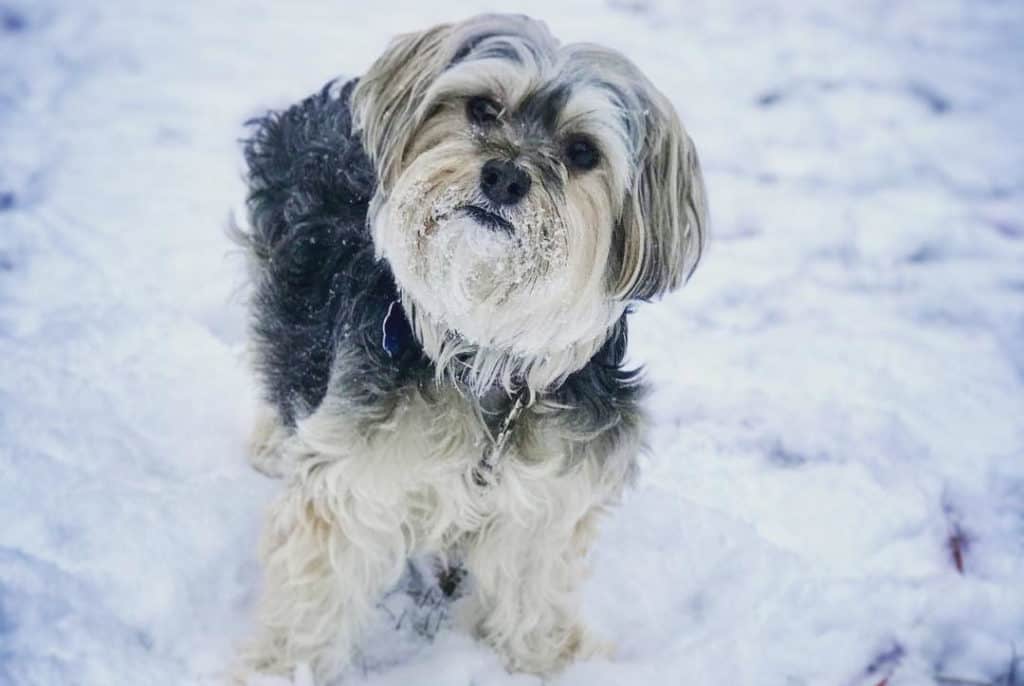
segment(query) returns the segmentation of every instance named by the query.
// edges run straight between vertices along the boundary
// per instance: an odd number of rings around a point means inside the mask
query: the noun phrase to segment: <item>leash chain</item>
[[[484,452],[479,462],[473,469],[473,481],[480,486],[486,486],[494,483],[495,473],[505,453],[505,447],[512,431],[513,424],[526,406],[524,401],[525,391],[519,390],[516,395],[515,402],[505,418],[497,436],[492,439],[491,444]]]

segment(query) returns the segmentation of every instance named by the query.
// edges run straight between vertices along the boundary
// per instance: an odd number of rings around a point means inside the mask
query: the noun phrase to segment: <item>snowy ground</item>
[[[605,42],[631,55],[676,102],[703,155],[714,221],[712,247],[688,289],[635,317],[632,352],[658,384],[652,403],[658,421],[644,479],[603,530],[586,596],[591,623],[619,646],[614,661],[574,665],[557,684],[827,685],[1024,684],[1024,593],[1024,4],[1011,1],[716,2],[537,0],[517,9],[545,19],[563,39]],[[392,34],[485,8],[457,0],[380,2],[0,0],[0,684],[14,686],[216,684],[245,625],[258,581],[254,547],[263,511],[276,486],[248,470],[243,455],[254,391],[244,363],[240,262],[222,231],[243,193],[238,144],[244,118],[301,98],[335,75],[360,73]],[[504,674],[495,656],[445,624],[432,640],[384,613],[351,684],[538,685],[538,679]]]

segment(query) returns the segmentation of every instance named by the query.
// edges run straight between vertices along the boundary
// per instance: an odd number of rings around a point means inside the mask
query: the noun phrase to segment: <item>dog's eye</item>
[[[588,171],[596,167],[600,160],[600,155],[598,149],[590,139],[586,137],[580,136],[569,140],[565,147],[565,157],[570,168],[579,171]]]
[[[467,117],[471,123],[482,126],[490,126],[497,122],[501,111],[500,106],[492,99],[482,96],[469,98],[466,105]]]

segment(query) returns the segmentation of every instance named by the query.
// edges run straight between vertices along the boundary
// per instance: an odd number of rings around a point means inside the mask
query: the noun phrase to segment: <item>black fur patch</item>
[[[249,123],[257,129],[245,145],[250,187],[248,204],[253,232],[248,238],[263,271],[254,288],[253,331],[267,397],[288,424],[317,407],[325,395],[334,358],[343,351],[363,373],[351,375],[367,383],[351,385],[345,390],[367,401],[430,374],[429,364],[413,338],[392,356],[381,343],[389,305],[399,297],[388,265],[376,260],[366,222],[367,209],[376,184],[372,166],[352,128],[349,100],[354,80],[337,92],[331,85],[283,113],[271,113]]]
[[[543,131],[548,134],[554,133],[559,117],[572,93],[572,87],[568,84],[560,84],[537,90],[527,95],[519,106],[516,115],[523,122],[538,123],[543,127]]]
[[[614,327],[609,338],[595,356],[582,368],[568,377],[565,383],[553,393],[555,401],[566,408],[562,420],[576,432],[589,434],[606,444],[597,453],[608,454],[625,434],[636,430],[640,412],[640,403],[647,391],[639,369],[626,369],[623,364],[627,345],[627,317],[625,313]],[[572,455],[569,463],[576,463],[579,459]]]

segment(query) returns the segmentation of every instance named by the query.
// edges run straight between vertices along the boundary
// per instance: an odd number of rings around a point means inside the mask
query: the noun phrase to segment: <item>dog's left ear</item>
[[[612,291],[614,297],[624,300],[647,300],[674,290],[685,282],[696,267],[704,246],[707,220],[704,182],[695,146],[683,127],[671,103],[653,89],[642,95],[643,111],[634,123],[638,140],[635,166],[618,227],[620,244],[617,274],[613,274]]]
[[[360,79],[353,93],[351,100],[356,130],[361,133],[364,146],[376,168],[379,183],[387,190],[401,172],[405,152],[424,114],[418,110],[424,95],[435,78],[444,70],[449,56],[445,50],[452,27],[448,24],[441,24],[425,31],[398,36]]]

